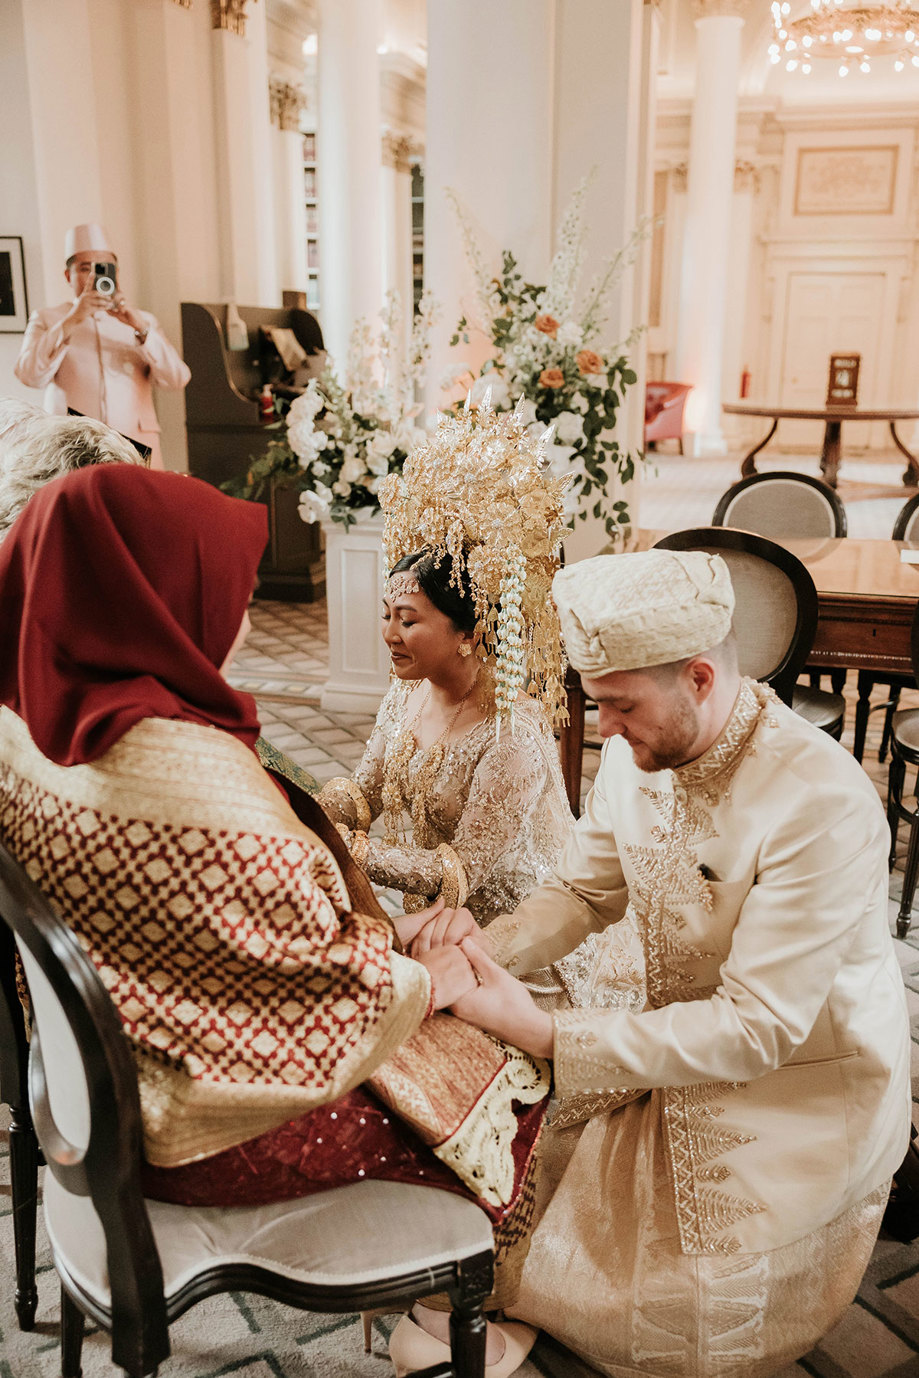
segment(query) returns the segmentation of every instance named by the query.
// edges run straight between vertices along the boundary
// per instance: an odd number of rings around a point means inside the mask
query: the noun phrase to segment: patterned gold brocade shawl
[[[143,719],[96,762],[62,768],[39,754],[20,718],[0,707],[0,834],[75,932],[98,970],[120,1013],[138,1063],[147,1156],[152,1163],[170,1167],[212,1155],[335,1099],[378,1071],[393,1109],[415,1124],[422,1136],[477,1193],[505,1199],[514,1130],[511,1100],[537,1102],[549,1091],[547,1070],[447,1015],[423,1022],[431,988],[425,968],[393,951],[393,929],[383,914],[354,913],[339,867],[325,845],[297,817],[252,753],[225,732],[182,721]],[[473,1142],[485,1120],[494,1128],[488,1183],[476,1181]],[[438,1103],[425,1083],[432,1036],[437,1047],[436,1073],[445,1084]],[[450,1084],[451,1041],[473,1071]],[[399,1049],[391,1080],[381,1065]]]

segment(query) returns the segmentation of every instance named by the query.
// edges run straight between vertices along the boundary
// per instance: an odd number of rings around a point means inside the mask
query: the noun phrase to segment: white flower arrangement
[[[270,441],[265,454],[252,462],[244,483],[233,488],[241,496],[257,498],[270,478],[282,479],[300,490],[299,512],[308,523],[329,518],[350,526],[359,510],[379,511],[378,490],[387,473],[400,472],[407,455],[427,437],[416,421],[421,409],[415,395],[422,386],[430,352],[430,330],[438,315],[429,293],[424,293],[413,320],[408,351],[404,346],[404,322],[399,294],[391,292],[387,297],[377,332],[360,320],[352,332],[343,384],[330,368],[291,403],[285,416],[273,425],[283,433]]]
[[[448,192],[458,218],[474,281],[475,315],[461,318],[450,344],[469,343],[469,330],[480,330],[489,338],[494,352],[477,376],[451,368],[442,381],[445,390],[464,383],[473,406],[480,405],[488,388],[495,411],[511,410],[519,398],[526,399],[524,414],[536,435],[552,424],[556,434],[548,453],[553,470],[572,479],[565,500],[570,522],[591,512],[604,520],[608,535],[618,537],[631,524],[627,500],[610,496],[613,474],[628,483],[644,456],[623,451],[615,437],[616,410],[636,377],[627,357],[633,336],[622,346],[600,345],[599,338],[609,299],[624,271],[632,264],[650,225],[642,221],[624,248],[609,261],[582,298],[580,288],[585,243],[584,200],[590,179],[586,178],[575,192],[559,228],[558,243],[544,286],[525,282],[512,252],[503,251],[501,272],[496,276],[486,262],[474,228],[454,193]]]

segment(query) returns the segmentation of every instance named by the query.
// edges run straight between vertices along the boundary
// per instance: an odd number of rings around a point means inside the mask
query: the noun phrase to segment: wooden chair
[[[656,548],[675,550],[701,549],[719,554],[727,561],[735,591],[736,607],[734,621],[741,672],[769,684],[783,701],[797,710],[801,691],[796,682],[812,646],[817,622],[817,591],[808,570],[797,558],[780,545],[749,532],[710,527],[673,533],[658,541]],[[570,669],[566,684],[570,724],[561,737],[562,770],[572,812],[578,816],[583,742],[585,697],[578,678]],[[841,706],[833,735],[841,735],[843,700],[838,695]]]
[[[777,540],[824,536],[843,539],[847,534],[847,518],[844,506],[834,490],[818,479],[791,471],[776,471],[750,476],[735,483],[719,499],[712,520],[712,525],[740,528]],[[845,669],[830,671],[833,695],[826,695],[820,688],[820,670],[810,668],[810,690],[802,689],[797,707],[817,726],[830,731],[845,708],[841,696],[846,677]]]
[[[847,519],[845,508],[835,491],[819,479],[791,471],[775,471],[752,475],[733,484],[719,499],[712,520],[712,525],[739,528],[776,540],[819,536],[846,537]]]
[[[658,541],[655,548],[674,550],[701,550],[722,556],[728,566],[735,595],[734,625],[741,673],[770,685],[785,704],[795,708],[796,682],[812,646],[817,624],[817,591],[812,579],[804,564],[779,544],[747,531],[711,527],[675,532]]]
[[[16,1280],[14,1303],[20,1330],[30,1331],[34,1328],[37,1299],[35,1272],[36,1224],[38,1192],[38,1169],[42,1160],[29,1108],[27,1075],[28,1047],[24,1013],[16,988],[15,948],[11,932],[0,924],[0,1098],[10,1109],[9,1144]]]
[[[898,710],[901,689],[913,687],[913,677],[895,672],[861,670],[858,674],[857,684],[858,700],[856,705],[853,750],[853,754],[858,761],[862,762],[869,715],[875,708],[885,710],[885,721],[878,756],[879,762],[883,763],[890,745],[893,714]],[[908,500],[897,515],[890,538],[895,541],[919,541],[919,493]],[[872,706],[868,700],[875,685],[887,686],[890,691],[887,701]]]
[[[897,933],[900,938],[906,937],[911,925],[912,908],[919,871],[919,797],[914,808],[907,807],[903,799],[906,769],[907,765],[919,768],[919,709],[893,711],[891,718],[890,743],[891,757],[888,775],[887,815],[891,833],[890,868],[894,866],[899,824],[901,819],[911,824],[901,900],[897,917]],[[911,630],[911,656],[913,664],[913,678],[909,683],[916,685],[919,681],[919,604],[918,602]]]
[[[142,1134],[136,1068],[117,1013],[97,973],[78,942],[8,851],[0,844],[0,917],[15,936],[26,974],[34,1023],[28,1071],[36,1130],[47,1164],[43,1206],[55,1265],[61,1280],[63,1378],[79,1378],[85,1315],[111,1333],[112,1362],[131,1378],[151,1378],[170,1352],[169,1325],[198,1301],[225,1290],[256,1292],[301,1309],[343,1313],[378,1308],[447,1289],[454,1305],[451,1321],[452,1360],[425,1370],[425,1378],[483,1378],[486,1329],[481,1307],[494,1281],[491,1223],[475,1204],[450,1192],[392,1182],[362,1182],[271,1206],[202,1209],[144,1200],[140,1184]],[[54,1050],[44,1061],[42,1047]]]

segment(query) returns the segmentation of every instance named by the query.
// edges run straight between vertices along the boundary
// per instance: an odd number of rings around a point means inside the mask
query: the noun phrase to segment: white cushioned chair
[[[446,1289],[452,1298],[452,1360],[425,1370],[426,1378],[483,1378],[485,1358],[485,1323],[481,1308],[493,1281],[492,1230],[487,1216],[472,1202],[451,1192],[391,1182],[362,1182],[267,1207],[193,1208],[145,1200],[140,1185],[142,1135],[137,1080],[132,1053],[115,1009],[97,973],[78,942],[8,851],[0,844],[0,916],[14,934],[26,975],[34,1023],[28,1069],[35,1127],[47,1164],[43,1207],[55,1265],[62,1283],[62,1378],[78,1378],[85,1315],[111,1333],[113,1363],[132,1378],[151,1378],[170,1352],[169,1324],[200,1300],[223,1291],[252,1291],[306,1310],[344,1313],[401,1304]]]
[[[788,706],[838,739],[842,733],[845,705],[843,696],[805,689],[795,684],[812,646],[817,622],[817,590],[804,564],[778,543],[746,531],[711,526],[673,533],[656,542],[658,548],[677,550],[700,549],[723,556],[728,566],[735,594],[734,626],[741,672],[769,684]],[[827,709],[824,701],[832,701],[833,713]]]

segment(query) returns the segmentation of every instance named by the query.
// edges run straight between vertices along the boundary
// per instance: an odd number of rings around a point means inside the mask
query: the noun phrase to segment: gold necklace
[[[414,732],[430,699],[430,687],[414,718],[402,728],[397,737],[392,751],[385,754],[382,788],[382,800],[386,833],[385,840],[388,845],[405,845],[408,841],[403,824],[403,801],[409,797],[409,766],[416,753],[421,750],[423,758],[416,771],[410,797],[410,811],[412,819],[412,844],[420,848],[428,848],[434,845],[436,838],[431,827],[427,806],[430,793],[446,756],[448,739],[466,703],[475,689],[477,680],[473,680],[466,692],[458,702],[455,711],[440,736],[428,748],[419,748]]]

